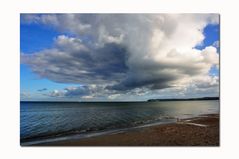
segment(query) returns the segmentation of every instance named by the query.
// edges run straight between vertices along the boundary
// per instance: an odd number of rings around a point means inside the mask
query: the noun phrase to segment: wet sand
[[[179,120],[175,123],[140,128],[126,132],[115,134],[111,134],[94,137],[82,139],[74,140],[61,141],[41,144],[35,146],[219,146],[219,114],[209,114],[207,115],[201,116],[194,118]]]

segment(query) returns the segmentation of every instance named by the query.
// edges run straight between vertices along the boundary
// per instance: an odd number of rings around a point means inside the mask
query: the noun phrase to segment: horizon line
[[[128,100],[124,101],[125,100],[117,101],[110,100],[94,101],[88,101],[90,100],[82,101],[78,100],[74,101],[68,100],[40,100],[42,101],[38,100],[20,100],[20,102],[93,102],[91,103],[96,102],[147,102],[154,101],[158,101],[162,100],[160,101],[181,100],[205,100],[212,98],[218,98],[219,101],[220,99],[220,97],[218,96],[215,96],[211,97],[201,97],[185,98],[158,98],[143,100],[133,100],[135,101],[131,100],[127,101]]]

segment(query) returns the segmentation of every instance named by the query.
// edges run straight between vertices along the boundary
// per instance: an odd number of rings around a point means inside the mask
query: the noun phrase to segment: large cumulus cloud
[[[208,75],[211,68],[219,65],[219,58],[215,46],[209,46],[202,50],[197,50],[194,46],[201,45],[204,39],[203,29],[209,24],[217,24],[219,16],[215,14],[44,14],[40,15],[30,14],[26,14],[21,17],[23,23],[34,23],[46,25],[53,27],[61,32],[69,32],[72,36],[62,35],[57,37],[53,48],[30,54],[21,53],[21,62],[30,66],[33,72],[43,78],[47,78],[53,81],[63,83],[70,83],[88,85],[96,85],[102,87],[101,91],[105,92],[110,91],[118,97],[117,93],[128,92],[138,92],[135,90],[158,90],[176,88],[174,90],[195,87],[202,88],[216,78]],[[218,87],[218,80],[213,86]],[[74,90],[67,90],[73,94]],[[199,80],[202,84],[196,84]],[[74,94],[81,94],[79,91]],[[89,94],[90,91],[83,95]]]

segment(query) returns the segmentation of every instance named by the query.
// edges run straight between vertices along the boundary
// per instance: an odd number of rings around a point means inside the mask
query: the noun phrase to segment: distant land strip
[[[187,98],[183,99],[179,98],[177,99],[178,98],[172,99],[150,99],[146,101],[150,102],[163,101],[188,101],[203,100],[219,100],[219,97],[203,97],[201,98]]]

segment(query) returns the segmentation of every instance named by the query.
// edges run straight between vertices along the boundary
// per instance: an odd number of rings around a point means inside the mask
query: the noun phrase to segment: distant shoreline
[[[170,99],[149,99],[148,102],[163,101],[190,101],[205,100],[218,100],[221,98],[217,97],[203,97],[201,98],[186,98],[182,99],[178,98]]]

